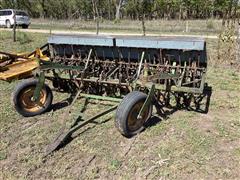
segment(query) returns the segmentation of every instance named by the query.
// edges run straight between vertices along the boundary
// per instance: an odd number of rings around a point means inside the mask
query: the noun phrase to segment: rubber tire
[[[43,113],[47,111],[48,111],[52,104],[53,96],[52,92],[49,86],[45,84],[44,85],[43,90],[46,91],[47,95],[47,97],[44,105],[43,108],[42,108],[35,112],[31,112],[27,111],[22,108],[20,103],[19,100],[19,96],[20,96],[22,91],[26,88],[30,86],[36,86],[38,82],[38,80],[34,79],[27,79],[29,80],[25,80],[18,84],[12,94],[12,102],[14,107],[18,113],[25,117],[31,117],[42,114]]]
[[[130,131],[128,127],[128,116],[132,108],[136,104],[141,101],[145,101],[147,97],[147,95],[141,92],[137,91],[133,91],[126,96],[125,97],[119,105],[116,112],[115,122],[115,126],[122,135],[126,137],[131,137],[139,133],[145,129],[144,124],[146,123],[143,123],[142,127],[135,131]],[[149,108],[150,108],[148,117],[145,122],[151,117],[152,113],[152,106],[151,104]]]
[[[10,22],[10,20],[6,20],[6,28],[12,28],[12,26]]]
[[[28,29],[29,25],[23,24],[25,25],[22,25],[23,30],[24,29]]]

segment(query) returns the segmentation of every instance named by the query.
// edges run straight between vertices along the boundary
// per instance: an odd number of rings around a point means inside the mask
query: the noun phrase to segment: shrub
[[[27,33],[23,32],[17,32],[17,41],[21,42],[20,43],[20,44],[24,44],[32,42],[32,39]]]
[[[207,23],[207,29],[213,30],[214,29],[215,29],[213,20],[209,20],[205,23]]]

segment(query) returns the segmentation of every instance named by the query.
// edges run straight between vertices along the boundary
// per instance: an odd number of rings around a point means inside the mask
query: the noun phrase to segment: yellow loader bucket
[[[0,80],[11,81],[9,80],[16,79],[20,79],[28,77],[32,75],[32,71],[38,67],[38,62],[36,60],[32,59],[28,60],[27,60],[19,62],[13,63],[13,64],[2,67],[0,67]]]
[[[40,49],[36,49],[36,51],[30,56],[29,56],[25,53],[17,54],[13,54],[2,52],[0,52],[0,80],[9,81],[13,80],[14,79],[20,79],[29,77],[33,75],[32,72],[39,66],[38,62],[35,57],[38,57],[43,60],[49,60],[49,58],[47,56],[43,55],[41,50]]]

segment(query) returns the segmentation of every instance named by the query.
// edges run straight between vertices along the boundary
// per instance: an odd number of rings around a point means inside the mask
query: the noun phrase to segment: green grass
[[[146,32],[155,34],[164,33],[173,34],[171,33],[178,34],[190,34],[211,35],[216,34],[221,32],[221,20],[214,20],[208,19],[210,20],[192,20],[186,21],[172,20],[168,21],[164,20],[158,20],[146,21]],[[32,22],[30,28],[35,29],[49,29],[62,30],[69,29],[67,30],[89,31],[96,31],[96,24],[94,21],[74,20],[62,20],[40,19],[32,19]],[[142,26],[141,21],[136,21],[122,20],[117,23],[113,21],[104,20],[100,22],[100,32],[115,32],[138,33],[142,34]],[[186,27],[188,23],[188,32],[186,32]]]
[[[96,178],[105,179],[142,179],[146,178],[151,179],[194,179],[239,179],[240,147],[239,143],[240,135],[240,87],[239,83],[240,77],[240,72],[229,66],[217,65],[215,56],[216,44],[215,40],[208,40],[208,53],[211,60],[208,67],[207,82],[213,89],[209,113],[204,114],[188,111],[178,111],[172,114],[166,119],[148,128],[138,136],[130,139],[122,137],[114,126],[113,113],[98,120],[99,124],[91,124],[76,133],[76,137],[65,147],[56,152],[52,156],[44,157],[44,151],[46,147],[56,135],[61,126],[61,121],[66,108],[60,109],[55,112],[51,111],[40,116],[29,118],[22,118],[13,108],[10,100],[11,94],[18,81],[9,83],[1,81],[0,86],[0,168],[0,179],[90,179]],[[1,51],[17,52],[32,51],[46,42],[48,36],[40,34],[24,34],[18,33],[18,41],[13,44],[11,33],[0,31],[0,43]],[[98,101],[91,101],[86,112],[88,117],[106,108],[98,103]],[[77,102],[69,119],[71,119],[78,114],[84,101],[82,99]],[[67,98],[68,94],[54,92],[54,103],[59,102]],[[28,38],[28,42],[23,42]]]
[[[29,52],[33,51],[38,47],[40,47],[44,45],[47,41],[47,35],[45,34],[29,33],[21,32],[17,31],[16,36],[16,41],[17,42],[13,43],[13,34],[10,32],[0,31],[0,49],[1,51],[12,52],[21,52],[19,53],[25,52]]]

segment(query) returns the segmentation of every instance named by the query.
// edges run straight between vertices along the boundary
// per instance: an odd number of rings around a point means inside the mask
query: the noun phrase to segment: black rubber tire
[[[23,30],[24,29],[28,29],[29,25],[23,24],[25,25],[22,25]]]
[[[122,135],[126,137],[131,137],[139,133],[145,129],[144,125],[149,118],[151,117],[152,113],[152,104],[149,106],[147,118],[145,119],[140,128],[134,131],[131,131],[128,126],[128,118],[131,111],[134,106],[140,102],[145,102],[147,95],[141,92],[137,91],[133,91],[126,96],[125,97],[119,105],[116,112],[115,122],[115,126]]]
[[[12,28],[12,26],[10,22],[10,20],[6,20],[6,28]]]
[[[49,86],[45,84],[42,90],[43,91],[46,93],[46,99],[43,105],[43,106],[36,111],[34,112],[28,111],[22,107],[22,104],[20,98],[21,94],[28,88],[34,86],[36,86],[38,82],[38,80],[34,79],[27,79],[29,80],[25,80],[18,84],[12,94],[12,102],[14,107],[18,113],[25,117],[30,117],[34,116],[39,115],[47,111],[48,111],[52,104],[53,96],[52,92]]]

